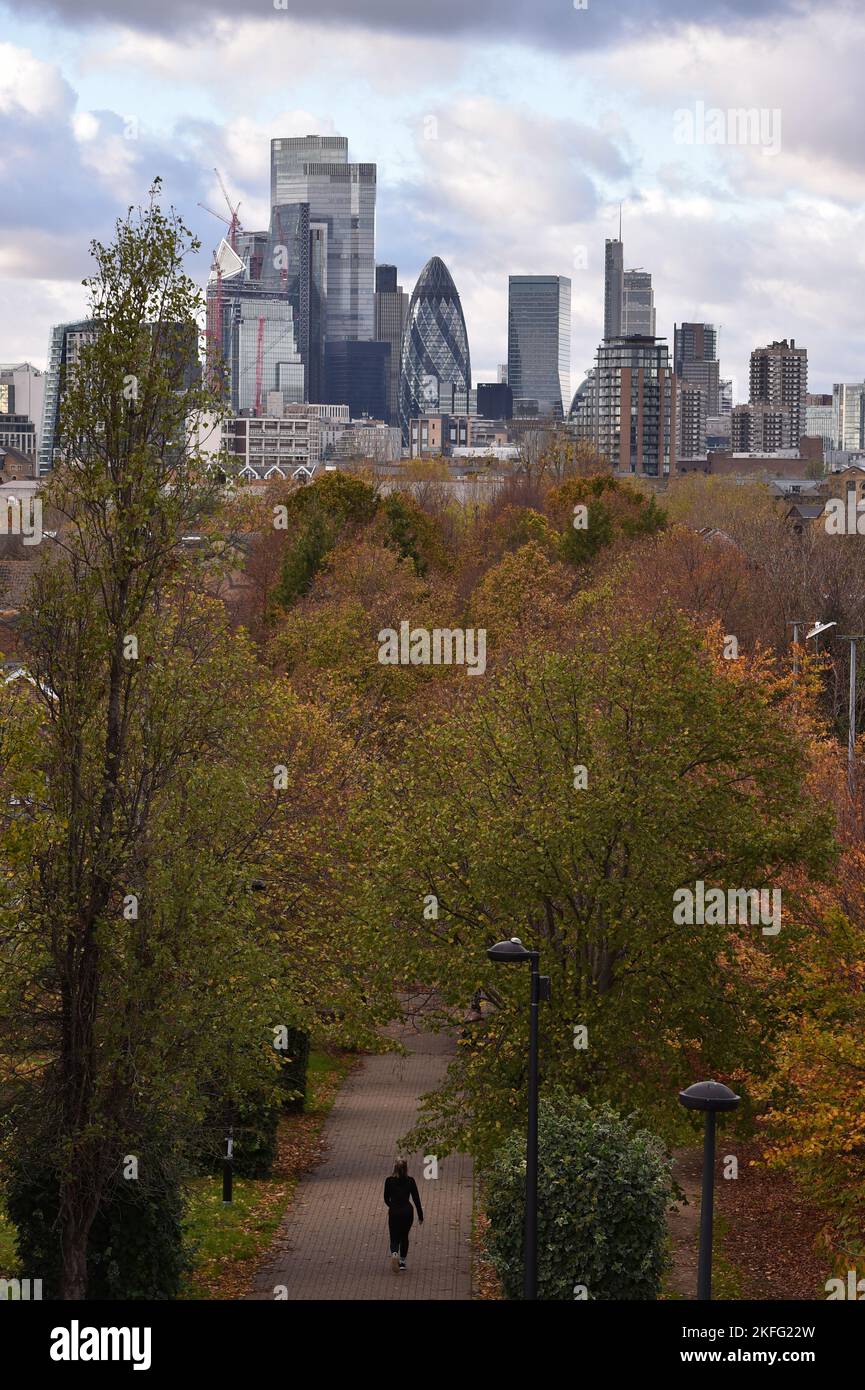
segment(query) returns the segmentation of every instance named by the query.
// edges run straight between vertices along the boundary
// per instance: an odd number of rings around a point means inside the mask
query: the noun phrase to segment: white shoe
[[[394,1252],[390,1256],[391,1267],[393,1272],[399,1272],[400,1265],[398,1253]]]

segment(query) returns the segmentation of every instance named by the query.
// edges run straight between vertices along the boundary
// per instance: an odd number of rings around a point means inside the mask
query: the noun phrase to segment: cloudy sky
[[[430,254],[443,256],[463,297],[476,379],[492,379],[505,354],[508,273],[557,273],[572,277],[572,386],[591,364],[602,326],[604,237],[615,235],[622,202],[626,265],[652,270],[659,332],[671,339],[675,320],[711,320],[721,325],[722,369],[745,399],[750,348],[785,335],[808,347],[811,390],[865,376],[865,8],[860,0],[442,0],[41,0],[0,0],[0,360],[44,363],[50,324],[82,314],[90,238],[109,236],[116,215],[144,196],[154,173],[208,249],[196,270],[203,284],[220,224],[196,203],[225,210],[213,168],[219,167],[248,228],[267,224],[270,138],[315,132],[347,135],[351,158],[378,164],[377,260],[396,263],[407,290]],[[748,108],[764,115],[744,142],[726,113]]]

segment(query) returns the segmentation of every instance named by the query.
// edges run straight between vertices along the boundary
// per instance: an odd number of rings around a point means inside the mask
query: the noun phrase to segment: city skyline
[[[436,23],[379,9],[362,21],[328,2],[308,21],[294,2],[263,16],[258,7],[210,7],[130,14],[103,0],[74,10],[58,2],[36,18],[15,3],[0,6],[14,41],[0,44],[0,120],[12,161],[14,196],[5,204],[0,283],[4,359],[45,363],[51,324],[84,317],[89,237],[105,237],[128,202],[141,200],[154,173],[204,244],[195,274],[202,285],[221,225],[196,205],[224,208],[213,168],[220,168],[247,228],[268,225],[270,140],[316,133],[346,137],[351,159],[379,166],[375,261],[395,265],[407,292],[430,256],[441,256],[460,287],[477,380],[493,380],[506,349],[509,275],[564,275],[572,280],[571,385],[578,387],[602,337],[604,241],[617,235],[621,202],[627,265],[651,272],[659,335],[671,342],[675,321],[717,323],[722,370],[736,381],[735,401],[747,400],[747,365],[754,346],[788,336],[807,344],[813,390],[862,377],[862,336],[857,309],[865,297],[862,241],[865,170],[856,138],[863,103],[851,66],[865,22],[844,0],[802,7],[679,4],[658,23],[656,7],[617,6],[618,16],[540,5],[531,24],[517,9],[496,7],[492,40],[484,3],[467,16],[440,9]],[[709,118],[716,107],[778,112],[751,144],[716,144]],[[795,92],[806,70],[814,97],[806,113]],[[448,27],[472,39],[465,57],[447,42]],[[768,72],[760,59],[769,35],[778,61]],[[431,59],[449,51],[448,71]],[[99,18],[98,42],[88,24]]]

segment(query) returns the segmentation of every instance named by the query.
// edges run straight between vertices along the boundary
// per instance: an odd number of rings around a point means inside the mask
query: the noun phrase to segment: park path
[[[388,1261],[387,1215],[383,1200],[384,1179],[392,1170],[399,1138],[414,1124],[419,1096],[439,1085],[455,1046],[453,1039],[401,1026],[392,1032],[409,1049],[406,1057],[392,1054],[365,1058],[344,1083],[325,1125],[326,1154],[321,1164],[302,1179],[266,1261],[254,1279],[250,1298],[262,1300],[279,1297],[294,1300],[468,1300],[471,1296],[471,1249],[472,1172],[470,1158],[457,1154],[439,1162],[437,1179],[424,1179],[423,1155],[408,1155],[424,1210],[425,1224],[412,1226],[407,1270],[394,1275]]]

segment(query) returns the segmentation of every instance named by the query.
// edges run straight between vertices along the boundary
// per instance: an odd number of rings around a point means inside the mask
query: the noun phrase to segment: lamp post
[[[792,627],[793,631],[792,637],[793,653],[793,676],[798,675],[798,666],[799,658],[798,654],[800,629],[806,625],[805,620],[801,619],[787,621],[787,626]]]
[[[223,1162],[223,1205],[231,1204],[233,1199],[233,1126],[228,1124],[225,1142],[226,1147]]]
[[[685,1108],[705,1112],[704,1147],[702,1181],[697,1299],[701,1301],[711,1300],[715,1144],[715,1117],[717,1112],[733,1110],[740,1104],[740,1097],[724,1084],[710,1080],[694,1084],[679,1093],[679,1100]]]
[[[526,1188],[524,1222],[524,1300],[537,1300],[537,1191],[538,1131],[538,1002],[550,999],[550,977],[539,975],[539,952],[527,950],[517,936],[509,940],[500,942],[488,949],[487,954],[490,960],[498,964],[520,964],[529,961],[531,968],[529,1047],[528,1113],[526,1156]]]
[[[856,718],[857,686],[857,642],[864,639],[862,634],[844,635],[843,640],[848,641],[850,646],[848,727],[848,789],[851,801],[855,802],[856,783],[855,778]]]

